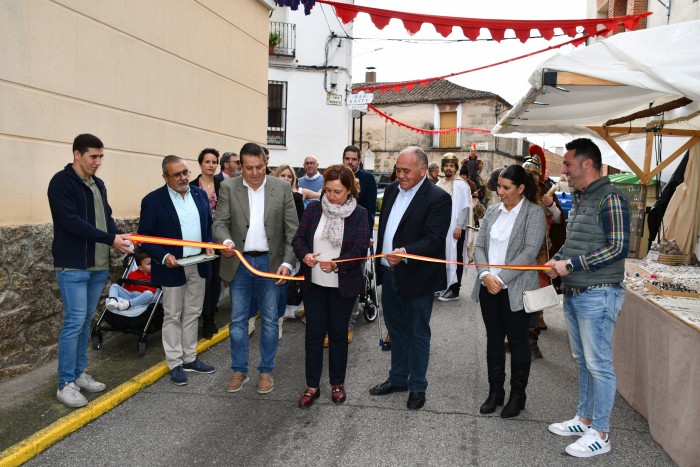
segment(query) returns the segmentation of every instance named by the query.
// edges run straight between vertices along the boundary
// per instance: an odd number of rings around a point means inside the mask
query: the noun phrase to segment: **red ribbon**
[[[424,134],[444,134],[455,133],[461,131],[470,131],[475,132],[490,133],[492,130],[469,127],[458,127],[446,129],[433,130],[418,128],[399,121],[386,114],[370,104],[367,104],[368,108],[384,119],[399,126]]]
[[[353,94],[361,91],[370,92],[378,90],[383,93],[389,90],[393,90],[395,92],[399,92],[404,86],[409,92],[417,85],[425,86],[431,82],[477,71],[515,61],[542,53],[560,48],[567,45],[571,45],[578,46],[591,36],[585,35],[578,38],[556,45],[552,46],[533,52],[491,64],[478,67],[463,71],[457,72],[442,76],[423,79],[419,80],[405,81],[396,83],[364,86],[353,88]]]

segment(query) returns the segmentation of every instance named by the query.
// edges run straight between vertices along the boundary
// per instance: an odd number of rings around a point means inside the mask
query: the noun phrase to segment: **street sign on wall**
[[[356,94],[352,94],[347,97],[347,106],[348,110],[357,110],[367,112],[367,104],[372,103],[374,95],[371,93],[368,94],[362,91]]]

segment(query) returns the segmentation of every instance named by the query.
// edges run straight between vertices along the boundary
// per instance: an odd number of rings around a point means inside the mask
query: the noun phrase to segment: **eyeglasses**
[[[174,179],[187,178],[190,176],[191,172],[189,170],[186,170],[172,174],[171,174],[168,176]]]
[[[307,161],[309,162],[304,162],[304,165],[315,165],[318,163],[314,161]]]

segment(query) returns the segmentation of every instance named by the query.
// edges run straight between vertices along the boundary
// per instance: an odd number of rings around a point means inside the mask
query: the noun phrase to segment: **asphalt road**
[[[526,409],[515,419],[503,420],[496,415],[480,415],[478,410],[486,395],[485,334],[478,307],[468,297],[473,281],[473,270],[465,277],[461,300],[452,303],[435,302],[432,319],[432,342],[427,403],[422,411],[413,412],[406,409],[406,392],[380,397],[369,396],[368,388],[387,379],[390,353],[380,351],[378,324],[359,321],[350,351],[346,388],[349,400],[339,407],[331,403],[326,373],[322,378],[321,397],[310,409],[300,410],[296,403],[304,387],[304,325],[298,320],[285,322],[274,374],[275,390],[266,396],[255,392],[258,333],[251,339],[251,381],[239,392],[231,395],[224,390],[231,373],[228,339],[201,355],[202,360],[217,367],[213,375],[191,375],[187,386],[177,387],[166,377],[61,441],[26,463],[31,466],[122,465],[147,466],[234,465],[240,466],[327,465],[463,465],[486,466],[521,465],[610,465],[658,466],[675,465],[649,434],[647,422],[618,395],[612,417],[612,452],[589,460],[577,460],[564,453],[565,446],[576,439],[558,437],[548,432],[547,424],[574,416],[577,398],[576,370],[570,354],[561,307],[546,312],[549,329],[541,334],[541,348],[545,358],[533,363]],[[113,360],[123,370],[138,359],[133,355]],[[111,344],[99,351],[104,353],[120,352]]]

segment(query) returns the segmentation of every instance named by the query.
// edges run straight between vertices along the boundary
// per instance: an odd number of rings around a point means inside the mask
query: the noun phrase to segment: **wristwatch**
[[[572,272],[574,269],[570,259],[566,261],[566,269],[568,272]]]

